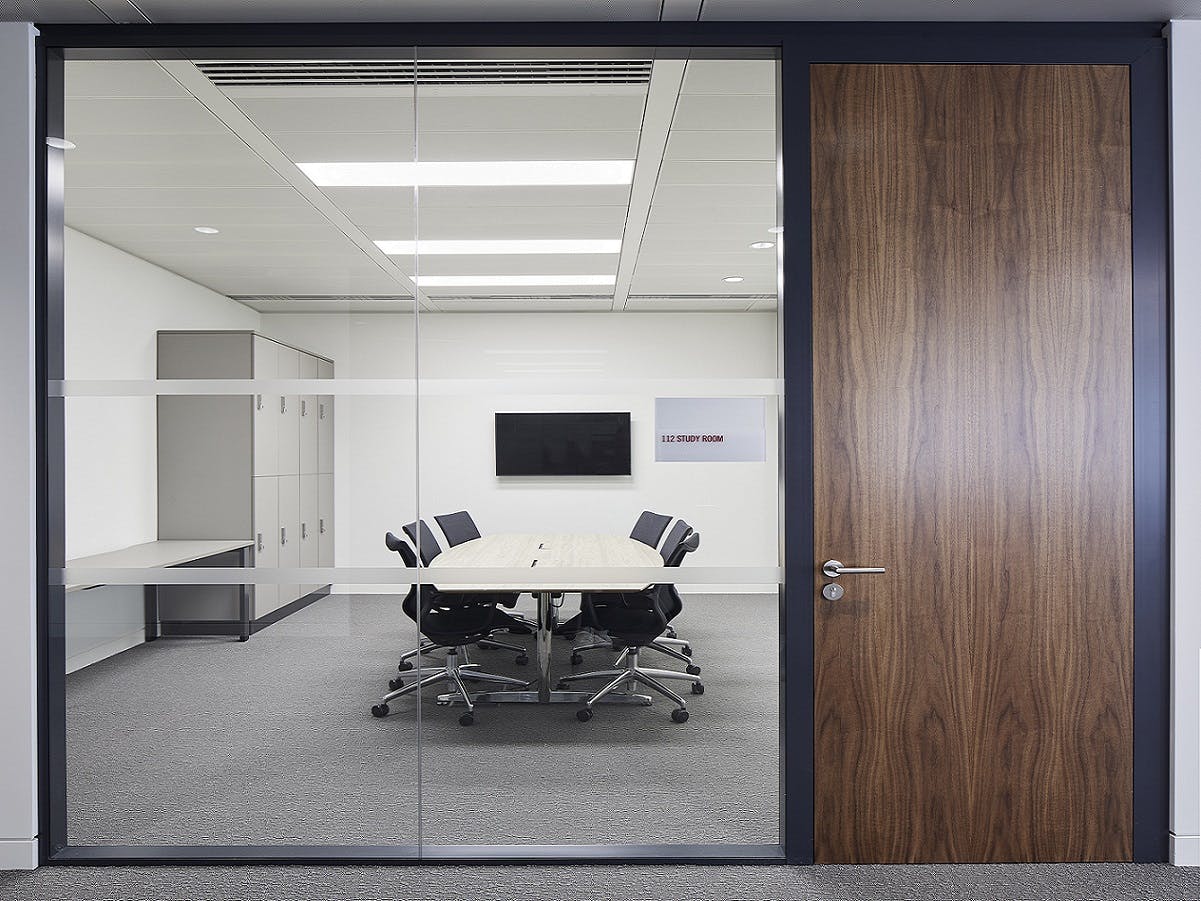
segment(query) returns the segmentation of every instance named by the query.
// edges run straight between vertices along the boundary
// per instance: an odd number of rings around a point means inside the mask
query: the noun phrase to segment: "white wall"
[[[683,516],[702,532],[702,547],[689,561],[709,565],[776,565],[778,553],[776,436],[773,400],[768,413],[768,463],[654,463],[654,387],[632,395],[525,396],[499,393],[488,382],[537,378],[552,389],[560,379],[678,379],[669,394],[688,395],[692,379],[776,378],[776,319],[774,313],[483,313],[421,314],[421,511],[432,526],[432,514],[468,508],[483,531],[590,531],[625,535],[643,508]],[[340,566],[389,562],[381,536],[415,517],[414,403],[411,398],[343,397],[336,402],[336,559]],[[632,414],[633,456],[631,477],[583,478],[497,478],[494,473],[493,413],[500,410],[629,410]],[[412,378],[414,351],[413,318],[411,314],[264,314],[264,332],[335,359],[338,378]],[[447,379],[483,379],[481,387],[445,394]]]
[[[22,23],[0,23],[0,462],[3,476],[0,480],[0,568],[6,589],[0,595],[0,782],[0,869],[31,868],[37,865],[36,658],[36,612],[34,358],[34,150],[32,142],[34,115],[33,27]]]
[[[258,329],[258,313],[208,289],[79,232],[67,228],[65,239],[65,374],[68,379],[153,379],[156,375],[156,331],[160,329]],[[156,408],[154,397],[77,397],[66,401],[66,551],[68,560],[157,539]],[[114,586],[67,594],[67,671],[71,672],[144,641],[142,592],[139,586]]]
[[[1173,766],[1171,823],[1173,863],[1201,865],[1201,781],[1199,777],[1199,682],[1201,655],[1201,584],[1192,565],[1201,547],[1201,397],[1201,358],[1195,350],[1201,341],[1201,170],[1198,166],[1201,134],[1201,21],[1173,21],[1170,28],[1172,153],[1172,267],[1174,334],[1173,379],[1173,537],[1172,610],[1173,652],[1172,677],[1172,754]]]
[[[154,379],[156,375],[156,331],[162,329],[258,329],[260,315],[244,305],[79,232],[67,228],[65,252],[65,372],[67,379]],[[66,427],[67,556],[72,559],[157,539],[156,419],[154,397],[72,398],[67,402]]]

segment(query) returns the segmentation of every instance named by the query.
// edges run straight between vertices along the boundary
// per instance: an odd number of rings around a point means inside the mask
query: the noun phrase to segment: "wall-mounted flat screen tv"
[[[532,476],[629,475],[631,471],[630,412],[532,412],[532,413],[495,413],[496,476]]]

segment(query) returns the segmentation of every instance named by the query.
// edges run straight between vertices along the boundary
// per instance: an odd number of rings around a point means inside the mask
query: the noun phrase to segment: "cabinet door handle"
[[[281,527],[280,532],[280,541],[281,545],[287,545],[286,527]]]
[[[256,410],[261,411],[263,408],[263,399],[261,394],[256,395]]]
[[[263,533],[259,532],[257,535],[257,551],[261,553],[265,550],[264,545]]]
[[[306,540],[308,536],[307,529],[307,523],[302,523],[301,528],[301,534],[302,540]]]
[[[326,531],[323,517],[319,521],[319,533],[324,535]]]
[[[303,398],[301,401],[300,413],[301,417],[307,416],[307,406],[306,402]]]
[[[319,420],[325,420],[325,406],[322,402],[319,406]]]
[[[281,414],[286,414],[286,396],[281,396],[280,401],[281,399]]]

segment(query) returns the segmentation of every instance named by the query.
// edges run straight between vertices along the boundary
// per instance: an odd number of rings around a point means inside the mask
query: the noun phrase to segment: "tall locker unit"
[[[264,394],[252,396],[163,396],[158,399],[159,538],[166,539],[253,538],[255,566],[289,568],[333,566],[333,395]],[[159,331],[158,336],[158,378],[333,379],[335,365],[329,360],[249,331]],[[229,622],[237,620],[237,591],[231,585],[202,590],[160,599],[164,620],[176,626],[166,631],[187,635],[188,624]],[[312,600],[328,592],[329,584],[254,585],[253,617],[257,620],[287,614],[282,608],[301,600]]]

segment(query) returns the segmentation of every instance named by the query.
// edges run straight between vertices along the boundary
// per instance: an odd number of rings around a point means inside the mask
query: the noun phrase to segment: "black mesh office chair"
[[[640,515],[629,537],[639,541],[653,548],[657,548],[660,540],[672,517],[659,514],[644,510]]]
[[[638,518],[629,537],[653,548],[658,548],[658,543],[672,517],[644,510]],[[582,626],[588,626],[581,613],[573,616],[556,627],[555,634],[571,640]],[[573,663],[579,662],[574,659],[578,654],[579,649],[573,649]]]
[[[447,539],[449,547],[453,547],[471,540],[480,538],[481,534],[469,513],[465,510],[450,514],[437,515],[434,517]]]
[[[699,546],[699,533],[693,533],[692,527],[685,520],[677,520],[663,543],[660,554],[664,561],[664,566],[677,567],[681,565],[685,555]],[[701,669],[692,658],[693,650],[687,640],[677,637],[669,625],[665,632],[646,646],[687,664],[684,671],[690,675],[700,675]],[[590,650],[605,649],[620,650],[620,646],[615,640],[593,642],[574,647],[571,658],[571,665],[578,665],[583,662],[582,653]],[[602,629],[599,623],[587,621],[586,604],[582,603],[580,618],[586,628]],[[690,545],[687,540],[692,534],[697,534],[697,543]]]
[[[411,585],[402,605],[405,614],[416,623],[431,646],[447,648],[445,666],[411,684],[397,686],[372,707],[372,715],[381,719],[390,713],[390,701],[433,684],[445,681],[451,683],[452,693],[447,698],[461,698],[467,709],[459,718],[460,725],[471,725],[474,721],[474,704],[465,684],[465,680],[482,681],[524,688],[530,683],[515,678],[483,672],[467,658],[466,645],[485,639],[501,626],[503,614],[497,608],[498,598],[495,594],[445,592],[432,585]],[[399,553],[408,567],[415,567],[417,558],[409,545],[389,531],[385,540],[389,549]]]
[[[402,529],[419,551],[423,565],[428,566],[443,552],[434,534],[423,519],[403,525]],[[525,635],[532,634],[536,625],[520,618],[498,611],[498,623],[493,632],[507,631],[511,633]],[[517,652],[516,664],[524,665],[529,661],[527,649],[519,645],[497,640],[489,636],[479,641],[478,646],[483,649],[502,649]],[[422,641],[417,647],[402,654],[398,666],[399,671],[404,672],[413,669],[411,660],[421,654],[428,654],[438,646]],[[505,607],[512,608],[516,606],[519,595],[515,593],[497,593],[496,602]],[[404,682],[399,678],[394,678],[389,683],[390,687],[397,687]],[[396,551],[389,542],[389,548]]]
[[[559,681],[561,686],[578,681],[602,678],[609,679],[606,685],[586,700],[576,716],[584,723],[593,717],[595,704],[625,683],[638,683],[672,700],[678,706],[672,712],[672,719],[679,724],[685,722],[689,716],[685,700],[659,680],[682,679],[690,682],[692,694],[703,694],[704,688],[699,676],[675,671],[643,668],[639,664],[638,656],[641,648],[650,645],[665,631],[669,622],[681,612],[683,604],[674,585],[658,584],[639,592],[613,593],[591,593],[585,597],[586,617],[605,630],[624,649],[612,668],[588,673],[569,676]],[[695,550],[699,545],[700,535],[694,532],[681,543],[682,555]]]

